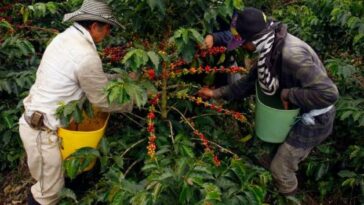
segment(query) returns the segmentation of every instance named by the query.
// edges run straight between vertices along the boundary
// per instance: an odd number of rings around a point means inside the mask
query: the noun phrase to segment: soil
[[[7,172],[4,171],[0,177],[0,205],[26,205],[27,195],[29,191],[31,186],[36,182],[31,176],[27,165],[26,160],[22,160],[18,167],[16,169],[10,170]],[[95,167],[92,171],[81,173],[76,179],[72,181],[67,178],[65,179],[66,187],[71,189],[78,195],[82,195],[86,193],[88,189],[94,185],[95,181],[99,179],[98,172],[99,174],[99,166],[97,163]]]
[[[12,170],[8,170],[8,172],[3,171],[0,180],[0,205],[22,205],[26,204],[27,195],[31,185],[35,183],[30,174],[25,160],[22,160],[18,167]]]

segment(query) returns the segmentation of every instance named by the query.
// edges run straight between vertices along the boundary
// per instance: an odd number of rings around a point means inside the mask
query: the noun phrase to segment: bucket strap
[[[329,111],[333,108],[333,105],[331,105],[325,108],[321,109],[319,109],[311,110],[310,112],[302,114],[301,118],[302,122],[306,125],[315,125],[315,121],[314,117],[317,116],[321,115],[328,112]]]
[[[40,184],[41,194],[43,197],[43,191],[44,179],[43,181],[44,175],[43,171],[44,165],[44,163],[42,151],[41,145],[42,147],[42,131],[40,130],[37,136],[36,142],[39,155],[40,155],[40,166],[41,166],[39,182]]]

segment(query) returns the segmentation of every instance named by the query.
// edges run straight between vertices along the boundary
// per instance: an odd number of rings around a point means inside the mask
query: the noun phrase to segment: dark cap
[[[264,13],[256,8],[247,7],[241,11],[235,11],[233,15],[230,27],[231,32],[233,37],[231,41],[228,43],[227,48],[229,50],[233,50],[242,45],[246,41],[251,41],[254,36],[266,28],[269,24],[267,19]]]
[[[238,15],[236,25],[236,29],[239,34],[244,40],[251,41],[254,36],[263,30],[268,26],[268,20],[264,13],[261,11],[257,9],[249,7],[247,7],[242,11],[238,11],[237,14]]]

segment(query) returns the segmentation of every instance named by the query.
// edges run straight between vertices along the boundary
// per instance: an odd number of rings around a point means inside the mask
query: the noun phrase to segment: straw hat
[[[64,17],[63,22],[68,22],[66,21],[72,22],[76,21],[93,20],[102,22],[110,24],[116,27],[120,27],[124,28],[124,26],[120,24],[112,14],[111,8],[107,5],[105,1],[101,0],[84,0],[83,4],[82,4],[81,8],[71,13],[65,14]]]

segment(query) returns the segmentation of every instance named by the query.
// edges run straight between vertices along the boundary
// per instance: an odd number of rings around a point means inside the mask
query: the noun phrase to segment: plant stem
[[[161,109],[161,115],[162,119],[166,119],[167,117],[167,76],[167,69],[166,71],[167,66],[165,62],[162,67],[162,90]]]
[[[60,31],[56,29],[52,29],[35,26],[25,25],[16,25],[16,28],[20,29],[27,28],[31,29],[32,30],[37,30],[37,31],[39,30],[52,33],[54,34],[58,34],[59,32]]]
[[[171,85],[167,87],[167,90],[172,89],[180,88],[184,88],[189,87],[198,88],[198,89],[202,87],[200,86],[195,85],[191,84],[181,83],[179,84]]]
[[[142,121],[146,121],[144,120],[146,119],[138,115],[131,112],[127,112],[126,114],[130,115],[137,118]]]
[[[126,117],[130,120],[136,124],[141,127],[143,127],[145,126],[141,124],[125,113],[121,113],[122,115]],[[133,116],[135,116],[134,114]]]
[[[175,144],[174,137],[174,135],[172,123],[169,119],[168,121],[170,128],[170,136],[173,144]]]
[[[146,140],[147,139],[142,139],[138,141],[132,145],[121,154],[121,158],[122,157],[133,148]]]
[[[224,114],[216,113],[214,114],[203,114],[194,116],[190,118],[191,120],[194,119],[202,117],[211,116],[221,116]]]
[[[230,154],[234,156],[238,156],[239,155],[226,148],[221,146],[221,145],[218,144],[212,141],[208,140],[207,140],[209,144],[211,144],[219,148],[221,152],[225,152]],[[202,141],[202,140],[198,138],[194,138],[193,140],[195,140]]]
[[[184,115],[183,113],[176,108],[175,107],[171,107],[171,109],[172,109],[179,113],[184,121],[190,126],[193,131],[197,130],[194,128],[194,127]]]
[[[225,152],[233,155],[234,156],[238,156],[237,154],[226,148],[212,141],[207,140],[209,141],[207,142],[217,147],[223,152]],[[171,109],[172,109],[179,113],[183,119],[186,123],[187,124],[190,126],[193,131],[195,131],[196,130],[189,120],[183,115],[183,113],[176,108],[175,107],[171,107]],[[195,138],[197,139],[193,139],[193,140],[197,140],[202,141],[201,139]]]
[[[132,168],[133,167],[138,163],[143,160],[140,159],[135,161],[128,167],[129,168],[125,171],[124,176],[125,178],[126,176]]]

